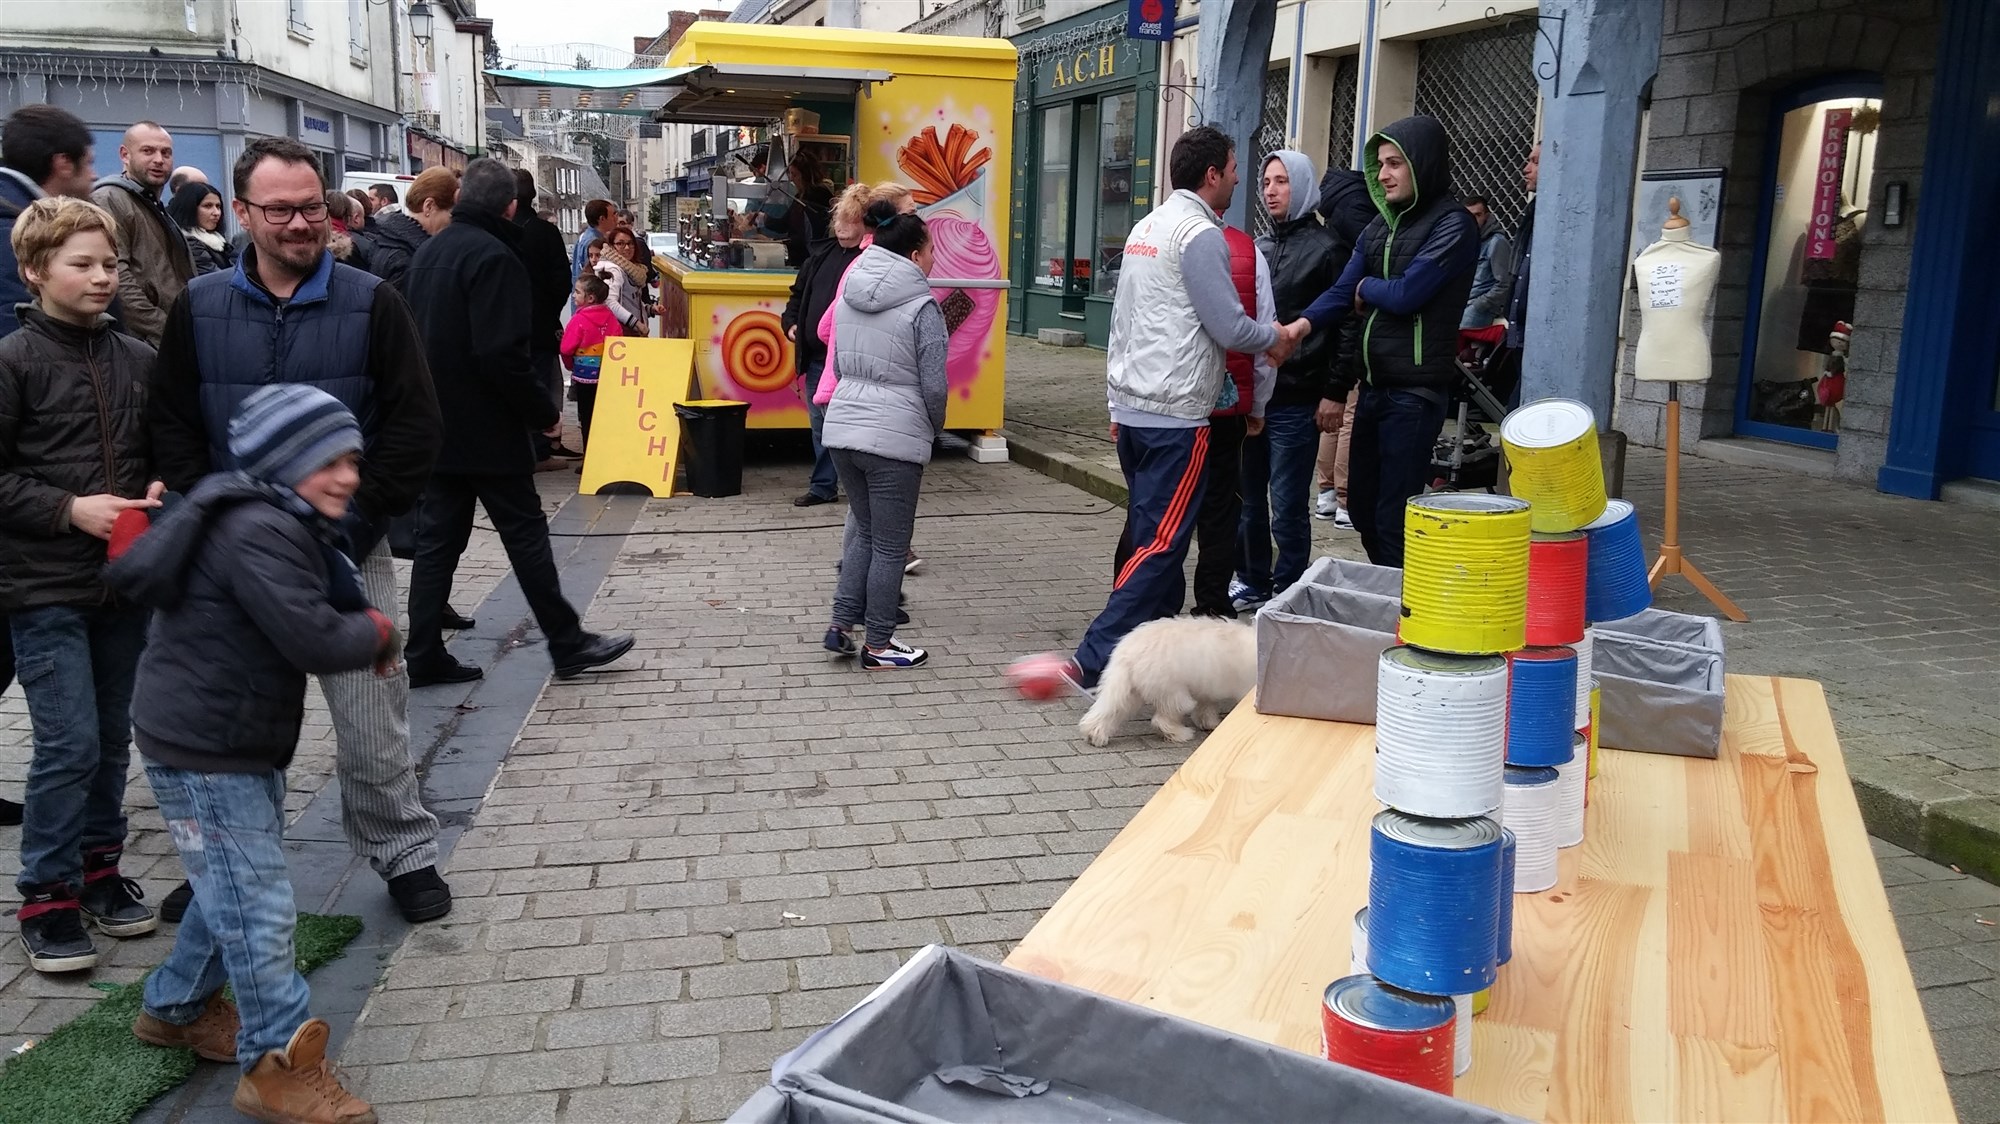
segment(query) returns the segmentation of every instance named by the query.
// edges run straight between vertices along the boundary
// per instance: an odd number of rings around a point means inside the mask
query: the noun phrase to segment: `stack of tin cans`
[[[1528,578],[1529,504],[1514,498],[1465,493],[1418,497],[1407,508],[1402,644],[1383,653],[1378,674],[1376,798],[1388,807],[1374,818],[1371,834],[1369,904],[1355,922],[1353,974],[1328,988],[1324,1014],[1328,1058],[1445,1092],[1471,1066],[1474,995],[1490,987],[1511,945],[1511,842],[1497,817],[1505,802],[1509,654],[1523,647]]]

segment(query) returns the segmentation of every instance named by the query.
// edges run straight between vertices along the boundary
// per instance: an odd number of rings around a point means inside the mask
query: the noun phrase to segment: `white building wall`
[[[236,53],[244,60],[349,98],[385,108],[394,108],[394,80],[387,58],[391,15],[389,7],[360,0],[260,0],[234,4]],[[168,0],[141,0],[140,6],[175,6]],[[92,11],[123,6],[117,4],[77,4]],[[380,65],[376,65],[378,50],[383,57]]]
[[[228,17],[226,0],[135,0],[119,3],[89,3],[74,1],[0,4],[0,45],[52,49],[76,49],[83,46],[106,51],[143,51],[156,47],[164,53],[212,55],[217,48],[226,48]]]

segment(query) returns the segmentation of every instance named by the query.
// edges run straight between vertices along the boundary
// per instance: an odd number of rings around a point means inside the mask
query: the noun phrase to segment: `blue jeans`
[[[1405,559],[1404,518],[1407,501],[1421,494],[1431,476],[1433,451],[1445,417],[1445,398],[1440,392],[1363,387],[1354,416],[1350,452],[1348,509],[1371,564],[1401,568]]]
[[[144,769],[195,892],[166,960],[144,982],[144,1008],[155,1017],[181,1026],[194,1021],[207,1001],[225,982],[233,985],[240,1021],[237,1048],[239,1063],[246,1073],[269,1052],[284,1049],[294,1032],[308,1019],[309,988],[297,968],[293,941],[297,912],[283,848],[285,783],[283,772],[211,773],[173,768],[148,760]]]
[[[1118,568],[1106,606],[1089,627],[1074,656],[1083,673],[1085,687],[1094,687],[1117,644],[1138,625],[1178,614],[1186,597],[1184,565],[1204,495],[1210,428],[1147,428],[1121,426],[1117,441],[1119,460],[1129,490],[1125,531],[1134,552]]]
[[[1267,407],[1264,433],[1244,441],[1241,487],[1244,503],[1240,520],[1238,579],[1260,593],[1275,595],[1297,582],[1310,560],[1312,540],[1312,485],[1319,444],[1314,405],[1299,404]],[[1277,546],[1274,566],[1272,547],[1273,538]]]
[[[58,883],[81,887],[84,851],[123,845],[127,827],[123,804],[130,753],[130,708],[136,670],[148,620],[147,611],[135,608],[54,606],[16,610],[10,617],[17,675],[30,710],[34,754],[25,788],[19,887]]]
[[[804,373],[813,462],[807,493],[817,497],[830,498],[838,494],[838,477],[837,470],[829,453],[821,442],[825,411],[825,407],[812,402],[812,397],[822,373],[821,366],[815,365]]]

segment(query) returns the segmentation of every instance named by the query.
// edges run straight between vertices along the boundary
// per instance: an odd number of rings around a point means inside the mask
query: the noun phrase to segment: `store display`
[[[1669,200],[1669,214],[1658,241],[1639,253],[1633,267],[1637,283],[1641,328],[1634,356],[1633,376],[1640,381],[1706,381],[1713,371],[1709,326],[1710,307],[1720,273],[1720,253],[1713,248],[1695,243],[1677,197]]]

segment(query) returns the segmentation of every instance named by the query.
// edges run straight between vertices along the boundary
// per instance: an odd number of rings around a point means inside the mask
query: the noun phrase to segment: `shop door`
[[[1859,268],[1880,119],[1880,80],[1872,77],[1850,76],[1798,87],[1776,99],[1768,129],[1759,223],[1753,245],[1751,298],[1746,312],[1734,430],[1739,434],[1828,449],[1836,448],[1845,382],[1845,353],[1850,347]]]
[[[1064,307],[1067,311],[1071,261],[1071,217],[1074,212],[1074,185],[1075,104],[1066,103],[1043,108],[1038,125],[1039,149],[1042,159],[1037,182],[1036,251],[1032,283],[1039,291],[1065,296]]]

